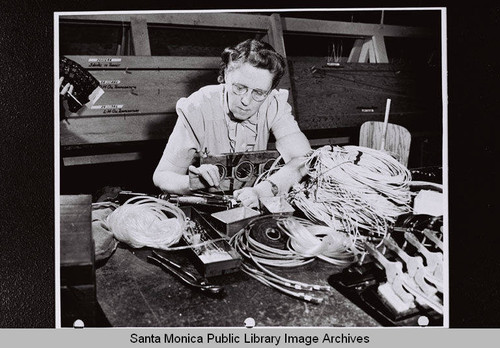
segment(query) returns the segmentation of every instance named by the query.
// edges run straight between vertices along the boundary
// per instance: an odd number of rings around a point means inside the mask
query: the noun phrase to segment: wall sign
[[[121,64],[122,58],[113,58],[109,57],[107,58],[89,58],[89,67],[119,67]]]

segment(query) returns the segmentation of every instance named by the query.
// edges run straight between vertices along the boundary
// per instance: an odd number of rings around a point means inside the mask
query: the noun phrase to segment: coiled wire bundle
[[[316,257],[338,266],[346,266],[357,260],[352,250],[353,243],[345,233],[337,233],[327,226],[317,226],[306,220],[290,217],[265,216],[256,218],[249,223],[247,227],[238,232],[231,238],[230,243],[243,258],[242,269],[245,273],[264,284],[279,290],[291,296],[315,303],[320,303],[324,299],[308,293],[315,290],[330,291],[331,287],[327,285],[308,284],[282,277],[269,270],[268,266],[281,267],[287,268],[301,266],[312,262]],[[309,292],[299,292],[295,290],[301,290]]]
[[[304,257],[315,257],[337,266],[346,266],[356,261],[357,248],[355,244],[355,240],[345,233],[336,231],[331,227],[314,224],[308,220],[295,217],[278,220],[278,224],[289,237],[288,248],[298,254]]]
[[[109,229],[118,240],[125,243],[134,248],[149,247],[168,250],[171,245],[178,243],[183,234],[186,229],[186,217],[183,211],[176,206],[164,200],[152,197],[144,197],[134,197],[128,200],[121,206],[108,215],[105,222]]]
[[[369,148],[357,146],[324,146],[312,152],[307,161],[308,172],[307,179],[299,184],[295,185],[289,195],[289,200],[312,221],[328,225],[336,230],[344,231],[352,235],[357,240],[363,235],[367,235],[383,237],[387,231],[388,225],[394,223],[397,216],[411,211],[411,194],[409,188],[411,174],[407,168],[385,152]]]

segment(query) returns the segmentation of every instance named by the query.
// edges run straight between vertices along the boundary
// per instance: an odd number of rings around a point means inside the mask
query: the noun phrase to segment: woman
[[[291,186],[300,180],[304,174],[304,157],[310,150],[309,142],[299,128],[291,112],[291,106],[287,103],[288,91],[275,89],[284,73],[285,59],[268,44],[260,41],[250,39],[224,50],[218,79],[219,85],[205,86],[187,98],[181,98],[176,105],[178,119],[161,159],[153,175],[154,184],[166,192],[181,194],[189,193],[193,190],[219,186],[220,180],[218,168],[214,165],[204,164],[198,167],[191,165],[196,154],[206,151],[211,155],[234,152],[266,150],[271,131],[276,139],[276,147],[287,164],[266,180],[253,187],[247,187],[233,192],[234,197],[244,205],[250,207],[259,207],[259,197],[271,196],[287,192]],[[189,174],[196,175],[203,179],[201,184],[193,185]]]

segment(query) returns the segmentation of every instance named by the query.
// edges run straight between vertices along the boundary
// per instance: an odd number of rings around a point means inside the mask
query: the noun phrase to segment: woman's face
[[[228,105],[230,110],[235,118],[242,121],[247,120],[255,114],[271,89],[273,76],[271,72],[266,69],[257,68],[247,63],[244,63],[239,66],[231,70],[226,70],[225,75],[226,87],[228,91]]]

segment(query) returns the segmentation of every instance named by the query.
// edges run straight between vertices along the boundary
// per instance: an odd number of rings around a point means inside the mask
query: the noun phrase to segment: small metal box
[[[260,215],[260,212],[250,208],[246,207],[239,207],[231,209],[210,214],[214,220],[215,227],[221,232],[231,237],[247,225],[250,220],[255,217]]]
[[[189,206],[181,207],[181,208],[189,219],[196,225],[196,231],[199,236],[198,242],[203,242],[213,240],[214,242],[204,246],[190,249],[190,256],[199,273],[206,277],[210,277],[233,273],[239,271],[242,258],[226,240],[221,240],[224,236],[213,228],[213,227],[203,216],[199,211],[194,208]],[[192,244],[184,236],[182,241],[186,244]]]
[[[295,210],[291,204],[287,202],[283,196],[278,196],[274,197],[264,197],[260,198],[260,202],[262,207],[267,213],[275,215],[282,215],[289,216],[294,214]]]

